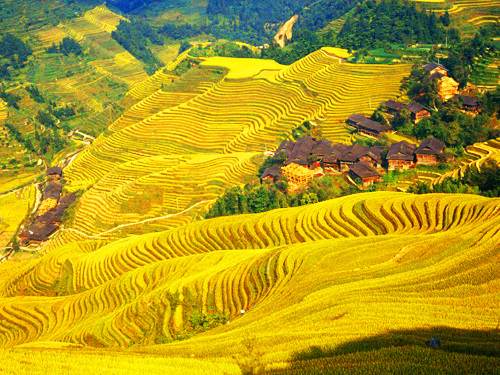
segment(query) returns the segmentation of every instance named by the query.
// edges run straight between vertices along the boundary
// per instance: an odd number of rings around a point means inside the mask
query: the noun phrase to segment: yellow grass
[[[234,79],[242,79],[254,77],[263,71],[277,71],[283,69],[283,65],[279,64],[273,60],[257,59],[243,59],[224,57],[211,57],[201,63],[202,66],[213,67],[220,67],[228,69],[229,71],[227,78]]]
[[[406,136],[397,134],[396,133],[392,133],[388,135],[389,140],[390,140],[395,143],[399,142],[404,140],[405,141],[414,144],[418,145],[418,141],[416,141]]]
[[[351,55],[347,50],[335,47],[323,47],[322,50],[323,50],[329,54],[334,55],[341,58],[347,58],[351,56]]]
[[[216,58],[211,59],[178,78],[169,72],[188,57],[186,52],[168,66],[134,87],[129,93],[137,102],[109,127],[110,135],[100,137],[87,149],[79,155],[65,172],[67,187],[71,191],[90,188],[83,196],[75,216],[72,233],[63,232],[46,251],[68,242],[85,239],[79,232],[91,237],[123,224],[129,224],[182,211],[201,201],[213,199],[226,188],[240,184],[246,179],[255,178],[256,170],[253,157],[275,147],[280,137],[289,136],[293,129],[309,119],[320,125],[325,137],[334,142],[349,141],[349,134],[344,124],[346,118],[353,113],[368,113],[381,102],[397,95],[401,79],[409,73],[410,65],[362,65],[346,63],[322,50],[320,50],[285,68],[273,62],[260,60]],[[204,207],[200,207],[181,215],[154,223],[164,229],[186,224],[194,219]],[[223,78],[218,68],[222,65],[242,70],[251,66],[249,76],[261,72],[255,78],[227,79],[231,72]],[[141,233],[142,227],[127,227],[126,232],[113,232],[112,237],[129,233]],[[264,70],[271,65],[280,70]],[[270,72],[273,76],[262,76]]]

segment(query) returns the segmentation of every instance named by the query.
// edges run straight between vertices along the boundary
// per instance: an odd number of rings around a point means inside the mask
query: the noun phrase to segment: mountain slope
[[[345,119],[353,113],[368,113],[381,102],[398,94],[401,79],[408,74],[409,65],[365,65],[342,63],[330,49],[322,49],[289,66],[282,66],[267,60],[216,58],[208,59],[179,78],[160,72],[132,90],[130,95],[141,100],[109,127],[111,134],[99,137],[92,146],[81,153],[65,171],[69,189],[74,190],[91,187],[81,199],[72,228],[85,234],[65,232],[55,243],[60,244],[96,235],[119,225],[174,213],[188,209],[198,202],[213,199],[225,188],[240,184],[247,178],[254,178],[256,171],[256,157],[268,148],[272,149],[307,119],[320,123],[324,136],[333,141],[348,141],[350,135],[344,124]],[[199,206],[187,215],[180,215],[162,224],[165,229],[191,221],[204,206]],[[138,226],[133,233],[143,233]]]
[[[193,314],[221,314],[229,317],[231,323],[190,339],[154,349],[173,356],[194,352],[198,356],[234,356],[242,353],[241,337],[253,335],[269,364],[292,360],[293,354],[314,345],[343,345],[350,341],[383,334],[390,330],[410,330],[428,327],[486,330],[494,329],[498,325],[499,272],[498,265],[500,224],[498,199],[456,195],[415,195],[382,192],[356,195],[297,208],[277,210],[268,213],[207,220],[170,231],[134,237],[104,245],[96,241],[69,245],[27,265],[4,283],[0,305],[0,343],[7,347],[31,342],[58,341],[95,346],[126,346],[133,344],[148,345],[167,342],[191,332]],[[239,310],[250,305],[250,311],[239,318]]]

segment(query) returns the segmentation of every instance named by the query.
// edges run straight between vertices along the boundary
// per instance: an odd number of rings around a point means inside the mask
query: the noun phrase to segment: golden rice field
[[[26,216],[33,208],[35,201],[35,187],[27,187],[9,194],[0,194],[0,251],[11,240],[19,226]]]
[[[0,98],[0,125],[4,124],[7,119],[8,115],[8,109],[6,103],[2,100]]]
[[[132,89],[130,96],[140,100],[109,126],[110,135],[100,137],[87,149],[79,155],[65,172],[69,190],[85,189],[92,186],[84,195],[74,223],[74,229],[89,235],[96,235],[115,226],[184,210],[201,201],[214,198],[225,188],[242,183],[244,176],[253,176],[256,172],[252,158],[266,149],[276,147],[280,137],[288,137],[293,129],[307,120],[321,121],[323,133],[331,141],[347,141],[350,135],[344,125],[345,119],[354,112],[368,113],[381,102],[397,95],[401,79],[409,73],[410,65],[367,65],[343,64],[326,50],[320,50],[290,66],[283,67],[271,62],[253,60],[220,58],[208,59],[179,78],[172,78],[168,73],[173,67],[160,71]],[[253,64],[252,76],[245,78],[238,73],[236,79],[227,78],[249,63]],[[176,221],[185,222],[186,218],[176,217]],[[191,188],[190,177],[196,182]],[[153,190],[156,197],[150,199]],[[181,55],[179,61],[187,58]],[[196,215],[196,210],[189,215]]]
[[[197,373],[205,366],[221,373],[237,373],[250,367],[274,373],[310,373],[319,370],[373,367],[374,373],[421,365],[421,371],[409,373],[427,373],[438,365],[456,373],[491,373],[500,363],[500,351],[497,329],[500,310],[500,200],[469,195],[410,195],[405,193],[375,192],[354,195],[317,204],[250,215],[233,216],[200,221],[175,229],[110,241],[95,239],[67,244],[13,271],[0,287],[0,345],[5,348],[1,361],[3,367],[14,369],[8,358],[22,358],[32,367],[37,361],[58,362],[57,355],[81,363],[97,353],[67,348],[57,342],[75,346],[126,348],[132,349],[102,352],[102,366],[112,366],[117,357],[123,356],[134,363],[130,368],[144,360],[140,358],[141,354],[153,356],[151,366],[159,365],[160,358],[187,367],[188,373]],[[180,342],[175,340],[191,329],[189,321],[196,310],[199,314],[222,314],[229,317],[229,323]],[[424,345],[432,336],[442,338],[442,350],[431,350]],[[248,305],[251,308],[243,317],[238,311]],[[200,365],[200,369],[189,372],[189,366]],[[38,349],[46,347],[55,349],[42,352]]]

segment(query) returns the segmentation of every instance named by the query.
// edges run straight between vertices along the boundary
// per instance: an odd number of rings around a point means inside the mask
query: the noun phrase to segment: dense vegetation
[[[130,12],[140,7],[147,5],[153,1],[154,0],[108,0],[108,4],[113,6],[119,9],[124,12]]]
[[[385,46],[389,44],[402,43],[406,45],[414,43],[440,43],[444,42],[447,34],[434,13],[428,14],[417,9],[413,3],[408,3],[397,0],[383,0],[379,2],[369,0],[358,6],[353,14],[348,17],[338,37],[339,46],[350,49],[373,49]]]
[[[7,104],[9,106],[17,109],[18,108],[18,101],[20,100],[20,96],[14,93],[6,91],[4,86],[2,84],[0,87],[0,98],[4,100]]]
[[[220,197],[216,201],[211,207],[205,217],[208,218],[238,214],[257,213],[268,211],[273,209],[300,206],[315,203],[334,198],[351,194],[358,192],[356,187],[348,184],[342,177],[325,176],[325,177],[312,181],[307,189],[302,189],[295,192],[289,192],[286,179],[282,179],[275,184],[266,184],[250,183],[245,185],[244,188],[236,187],[228,190]]]
[[[373,48],[387,47],[392,44],[430,43],[443,42],[448,35],[449,42],[456,41],[458,33],[453,29],[447,32],[442,24],[436,16],[417,9],[413,3],[409,3],[398,0],[383,0],[379,2],[372,0],[361,3],[347,0],[337,1],[325,1],[314,3],[305,13],[289,45],[282,49],[275,46],[263,52],[265,57],[274,59],[282,64],[289,64],[324,46],[339,46],[350,50],[355,49],[366,51]],[[349,14],[339,34],[335,35],[332,31],[323,32],[315,31],[325,27],[331,21],[341,17],[354,8]]]
[[[146,71],[151,74],[161,67],[161,63],[152,52],[149,46],[150,44],[162,45],[163,43],[157,31],[151,27],[148,23],[142,20],[133,20],[129,22],[121,20],[116,31],[111,32],[112,38],[116,40],[123,47],[138,59],[144,62],[146,66]]]
[[[10,66],[15,69],[22,67],[27,61],[29,56],[32,55],[32,51],[30,47],[17,37],[11,34],[5,34],[0,40],[0,57],[4,59],[3,66],[4,67],[0,70],[5,72],[6,68]]]
[[[219,16],[223,16],[230,21],[230,23],[241,29],[254,29],[258,34],[263,35],[265,24],[273,24],[285,21],[300,10],[305,6],[312,2],[311,0],[278,0],[274,1],[260,0],[249,0],[245,1],[231,0],[209,0],[206,10],[207,14],[213,18]]]
[[[159,33],[171,39],[175,40],[179,40],[193,37],[201,34],[206,31],[206,27],[204,27],[187,23],[179,24],[170,23],[166,23],[159,29]]]
[[[468,82],[471,72],[481,57],[488,53],[493,53],[496,49],[495,45],[491,39],[496,35],[500,35],[495,29],[482,28],[472,39],[466,39],[451,46],[451,50],[447,58],[443,60],[443,62],[449,70],[449,74],[460,84],[460,87],[465,87]]]
[[[241,46],[233,42],[226,42],[224,43],[214,43],[205,47],[200,45],[195,46],[190,52],[190,56],[200,56],[204,57],[221,56],[225,57],[246,58],[257,58],[261,55],[253,52],[245,45]]]
[[[75,40],[66,36],[58,45],[54,43],[46,49],[46,52],[51,53],[61,53],[66,56],[72,53],[76,55],[82,55],[82,48],[79,43]]]
[[[500,167],[496,161],[489,159],[479,169],[474,165],[467,168],[463,176],[459,176],[459,179],[447,178],[442,182],[431,186],[421,181],[410,188],[409,192],[418,194],[439,193],[454,193],[477,194],[483,195],[489,197],[500,197]]]

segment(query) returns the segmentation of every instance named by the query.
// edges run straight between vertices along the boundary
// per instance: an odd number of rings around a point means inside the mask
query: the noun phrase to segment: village
[[[62,181],[63,172],[62,168],[55,166],[47,169],[45,173],[46,175],[45,187],[43,191],[42,200],[35,214],[35,217],[32,223],[23,227],[18,237],[21,246],[28,246],[32,245],[37,246],[53,237],[60,228],[63,222],[64,215],[69,206],[76,201],[76,195],[72,193],[62,196],[63,185]]]
[[[273,183],[285,177],[292,189],[306,187],[313,179],[329,174],[345,175],[353,183],[364,188],[383,181],[383,175],[391,171],[406,171],[419,166],[436,166],[440,163],[453,163],[454,155],[444,152],[446,143],[433,137],[424,140],[418,145],[408,140],[403,140],[388,146],[365,146],[359,143],[348,145],[340,143],[333,144],[326,140],[317,140],[313,137],[305,136],[295,141],[283,141],[275,152],[269,154],[273,156],[280,154],[284,157],[284,165],[274,165],[266,169],[261,176],[261,183]],[[438,95],[444,101],[456,101],[463,112],[473,116],[481,113],[481,103],[477,98],[459,93],[458,82],[448,76],[448,71],[442,64],[430,63],[422,66],[431,78],[436,80],[439,88]],[[390,123],[384,124],[355,113],[346,120],[346,124],[351,127],[356,134],[373,139],[379,139],[383,136],[396,133]],[[431,110],[417,102],[413,101],[407,104],[393,100],[389,100],[380,105],[387,118],[392,119],[404,110],[408,111],[412,122],[415,124],[431,116]]]

